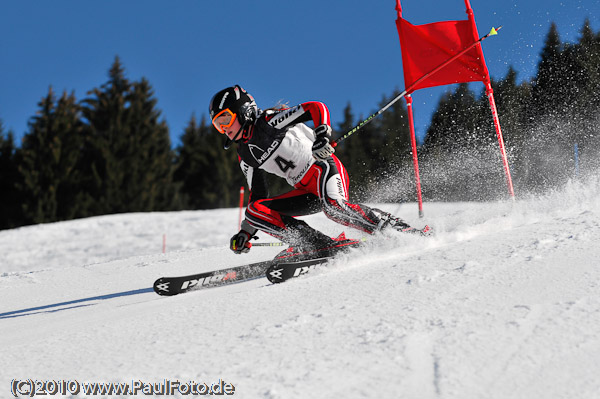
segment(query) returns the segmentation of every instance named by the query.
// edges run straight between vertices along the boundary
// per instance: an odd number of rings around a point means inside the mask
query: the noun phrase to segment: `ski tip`
[[[285,281],[283,275],[284,268],[278,264],[275,264],[275,265],[271,267],[267,270],[266,275],[267,278],[271,283],[276,284],[281,283]]]
[[[166,281],[164,277],[161,277],[155,281],[153,285],[153,289],[158,295],[165,296],[171,296],[176,295],[179,293],[173,291],[170,286],[170,282]]]

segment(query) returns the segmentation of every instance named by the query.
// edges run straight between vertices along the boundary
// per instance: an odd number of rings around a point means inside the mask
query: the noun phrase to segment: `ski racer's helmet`
[[[237,117],[242,127],[241,132],[247,130],[249,124],[255,122],[258,115],[258,109],[254,98],[245,90],[239,84],[222,90],[213,96],[209,106],[210,117],[213,124],[219,133],[224,134],[227,127],[231,126],[234,122]]]

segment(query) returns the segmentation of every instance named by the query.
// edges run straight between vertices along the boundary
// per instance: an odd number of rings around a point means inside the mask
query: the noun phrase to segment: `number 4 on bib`
[[[290,169],[293,169],[297,166],[291,161],[286,160],[280,156],[277,156],[274,160],[281,170],[281,171],[285,173],[286,172]]]

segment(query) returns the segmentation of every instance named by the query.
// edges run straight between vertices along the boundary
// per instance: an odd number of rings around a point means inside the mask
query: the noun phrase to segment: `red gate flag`
[[[450,84],[478,81],[484,81],[500,149],[509,193],[514,200],[514,190],[498,115],[488,70],[484,59],[481,41],[492,34],[497,34],[493,28],[488,35],[479,39],[473,11],[468,0],[464,0],[469,20],[436,22],[422,25],[414,25],[403,19],[400,0],[396,0],[397,19],[396,23],[401,45],[405,85],[406,88],[402,95],[408,94],[405,98],[407,103],[413,160],[419,209],[419,216],[423,217],[421,190],[415,134],[411,93],[419,89]]]
[[[404,74],[405,86],[411,88],[410,93],[423,88],[458,83],[476,81],[488,81],[489,77],[487,69],[479,43],[474,47],[436,73],[428,77],[414,87],[411,86],[419,79],[478,40],[478,35],[473,21],[469,20],[436,22],[422,25],[413,25],[401,17],[400,1],[397,2],[398,17],[396,23],[400,39]]]

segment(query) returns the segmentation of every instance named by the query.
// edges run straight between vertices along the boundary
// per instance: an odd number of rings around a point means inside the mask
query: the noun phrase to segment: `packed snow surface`
[[[379,206],[418,226],[427,223],[436,229],[433,238],[418,237],[394,232],[368,238],[367,244],[300,278],[276,286],[264,279],[160,298],[150,289],[157,277],[184,275],[273,258],[282,247],[255,247],[247,255],[235,255],[228,250],[229,237],[237,231],[237,209],[114,215],[0,231],[0,397],[9,397],[14,380],[159,383],[168,380],[213,384],[220,380],[234,385],[236,398],[600,398],[600,181],[596,178],[570,183],[564,190],[539,197],[488,203],[425,203],[425,219],[417,218],[416,204],[384,204]],[[345,229],[318,214],[304,219],[333,236]],[[346,228],[347,236],[359,237],[362,233]],[[262,234],[259,241],[274,241]],[[166,239],[166,251],[163,255],[163,235]]]

